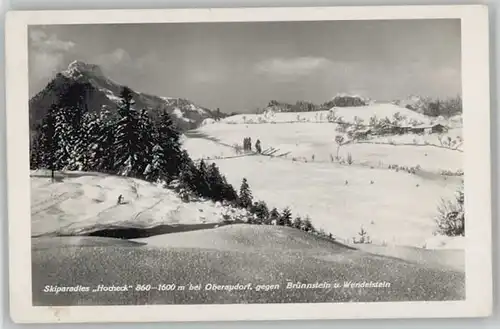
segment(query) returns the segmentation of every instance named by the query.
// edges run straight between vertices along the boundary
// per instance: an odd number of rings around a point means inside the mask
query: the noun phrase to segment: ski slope
[[[224,214],[234,218],[238,217],[244,217],[245,211],[226,207],[210,201],[196,201],[185,203],[172,191],[141,180],[98,173],[74,172],[58,173],[56,182],[51,182],[50,173],[42,171],[32,171],[31,176],[31,210],[32,236],[65,234],[83,234],[103,229],[120,227],[131,228],[149,228],[160,225],[180,226],[222,222]],[[123,195],[123,203],[118,206],[117,201],[119,195]]]
[[[463,248],[463,238],[454,239],[434,236],[437,207],[441,199],[452,199],[463,178],[459,176],[444,177],[439,174],[443,171],[456,172],[462,170],[463,152],[440,147],[436,134],[422,135],[403,135],[375,138],[364,143],[349,143],[338,148],[334,138],[340,133],[335,130],[336,124],[313,121],[322,112],[306,112],[302,113],[274,113],[271,121],[251,124],[248,120],[266,115],[238,115],[205,125],[187,134],[182,143],[193,158],[203,158],[215,162],[233,185],[239,187],[243,178],[247,178],[255,200],[265,200],[270,207],[277,207],[281,210],[289,205],[295,215],[310,216],[314,225],[331,233],[341,241],[350,243],[363,226],[374,243],[432,248]],[[366,120],[375,114],[380,118],[386,116],[391,117],[397,112],[422,121],[429,119],[418,113],[390,104],[376,104],[371,106],[339,109],[338,115],[352,118],[363,115]],[[241,144],[244,137],[251,137],[253,145],[259,138],[263,149],[271,148],[280,149],[276,154],[287,154],[281,157],[273,157],[237,152],[232,145]],[[417,174],[410,174],[406,171],[389,169],[393,165],[422,168]],[[338,154],[344,160],[350,155],[353,161],[352,165],[340,164],[331,159]],[[461,127],[448,131],[449,136],[461,136]],[[297,116],[308,119],[301,122],[297,121]]]

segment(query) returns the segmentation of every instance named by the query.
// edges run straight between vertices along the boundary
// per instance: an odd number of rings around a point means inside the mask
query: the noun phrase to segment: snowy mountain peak
[[[78,102],[79,97],[75,96],[80,93],[90,111],[100,111],[104,106],[114,112],[119,105],[121,92],[125,86],[107,77],[98,65],[86,63],[76,59],[63,71],[59,74],[41,91],[30,100],[30,107],[33,125],[39,123],[46,113],[51,104],[57,103],[60,99],[65,99],[69,102]],[[187,99],[157,96],[132,90],[133,98],[135,102],[133,107],[137,110],[147,109],[154,116],[166,109],[180,130],[186,130],[195,128],[201,124],[204,119],[214,117],[214,113],[209,109],[200,106]]]
[[[94,76],[103,77],[104,77],[104,75],[101,69],[98,65],[93,64],[89,64],[82,61],[74,60],[76,61],[71,62],[66,70],[62,72],[64,76],[71,77],[78,77],[85,74],[90,74]]]

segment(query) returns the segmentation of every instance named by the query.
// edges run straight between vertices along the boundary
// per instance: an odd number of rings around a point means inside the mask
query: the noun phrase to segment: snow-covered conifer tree
[[[127,87],[124,87],[121,93],[120,103],[118,112],[121,118],[119,120],[116,125],[115,132],[115,141],[114,145],[116,153],[115,162],[115,167],[118,171],[119,174],[127,176],[136,176],[141,172],[138,166],[140,159],[141,151],[140,138],[139,123],[137,111],[132,106],[134,103],[131,90]]]
[[[249,186],[246,178],[243,178],[242,183],[240,188],[239,201],[241,207],[249,209],[248,208],[253,205],[252,204],[253,197]]]

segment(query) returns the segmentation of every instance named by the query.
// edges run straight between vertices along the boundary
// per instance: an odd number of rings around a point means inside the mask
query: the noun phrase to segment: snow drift
[[[243,219],[247,213],[243,210],[232,208],[209,201],[196,201],[185,203],[172,191],[138,179],[103,174],[99,173],[75,172],[57,173],[56,182],[51,182],[50,173],[43,171],[32,171],[31,176],[31,206],[32,236],[49,235],[68,235],[87,234],[98,230],[121,227],[134,228],[149,228],[159,225],[167,225],[178,226],[222,222],[224,218]],[[123,198],[122,204],[117,204],[117,199],[121,194]]]

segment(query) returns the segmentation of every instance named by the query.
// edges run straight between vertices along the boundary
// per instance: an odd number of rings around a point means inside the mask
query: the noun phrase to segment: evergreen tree
[[[78,141],[78,133],[75,126],[76,126],[73,121],[73,108],[61,108],[57,107],[55,114],[55,135],[54,135],[56,143],[55,164],[58,169],[76,169],[71,167],[73,161],[72,157],[74,153],[75,147]]]
[[[199,163],[197,170],[195,173],[196,186],[196,190],[199,196],[206,197],[210,197],[211,195],[210,187],[208,181],[208,172],[207,167],[203,159]]]
[[[88,112],[84,101],[85,99],[82,95],[79,99],[75,94],[74,105],[67,105],[62,98],[59,102],[56,129],[56,133],[59,145],[58,152],[58,160],[59,164],[63,169],[72,170],[87,170],[85,162],[88,147],[87,142],[87,132],[84,127],[84,119]]]
[[[197,193],[196,177],[198,170],[192,160],[188,156],[186,150],[182,154],[182,161],[179,176],[179,189],[184,191],[188,191],[192,192]]]
[[[146,180],[153,182],[163,181],[168,182],[167,176],[169,175],[165,171],[166,165],[165,160],[164,151],[160,145],[156,144],[152,149],[151,156],[151,162],[147,164],[147,165],[144,171],[144,176]]]
[[[68,166],[69,169],[82,171],[89,170],[97,170],[95,161],[97,161],[95,152],[98,146],[97,143],[99,137],[101,133],[100,124],[98,120],[98,115],[94,113],[86,113],[78,120],[82,120],[79,126],[76,130],[76,137],[74,141],[73,151]]]
[[[50,108],[47,114],[42,121],[41,125],[39,127],[38,138],[34,145],[38,148],[34,150],[34,157],[36,158],[37,168],[46,168],[51,170],[53,176],[53,172],[58,169],[56,165],[56,153],[58,148],[56,134],[57,107],[53,104]]]
[[[212,200],[216,201],[220,201],[224,200],[224,182],[219,170],[215,163],[212,163],[209,167],[207,173],[207,181],[209,185],[210,189],[210,195]]]
[[[38,135],[41,129],[39,126],[35,129],[35,135],[30,142],[30,169],[33,170],[39,169],[41,160],[40,159],[41,155],[40,144],[40,140]]]
[[[239,201],[238,199],[238,195],[236,191],[232,185],[227,182],[226,178],[222,175],[223,189],[223,199],[234,204],[235,205],[237,205]]]
[[[292,224],[291,220],[292,218],[291,210],[287,207],[283,210],[283,211],[278,221],[278,225],[283,226],[291,226]]]
[[[264,201],[259,201],[254,203],[251,209],[251,212],[256,215],[258,224],[268,224],[269,216],[269,211],[267,205]]]
[[[94,136],[92,142],[94,143],[93,152],[93,165],[97,171],[113,173],[116,173],[115,161],[116,151],[114,147],[115,143],[115,126],[116,124],[110,112],[105,110],[98,114],[96,121],[96,127],[91,130],[96,132],[91,134]]]
[[[310,216],[306,216],[305,220],[303,222],[302,230],[309,232],[313,232],[314,230],[314,228],[309,217]]]
[[[165,111],[162,111],[159,117],[159,122],[156,128],[156,133],[157,144],[160,145],[164,152],[165,172],[172,178],[178,176],[180,170],[183,166],[183,162],[190,162],[189,156],[181,151],[180,134],[174,124],[169,114]]]
[[[153,148],[156,144],[153,138],[155,134],[153,125],[151,120],[146,109],[142,109],[140,114],[138,118],[139,140],[140,150],[140,156],[137,163],[138,172],[140,172],[144,177],[146,168],[151,166],[153,158]],[[157,148],[157,156],[160,149],[163,151],[160,145],[160,148]],[[162,158],[162,165],[165,165],[164,160]],[[156,164],[158,165],[158,161]]]
[[[297,216],[294,220],[292,224],[292,228],[293,227],[297,229],[301,229],[303,225],[303,224],[302,220],[300,216]]]
[[[277,208],[273,208],[270,213],[269,218],[269,223],[272,224],[274,220],[274,222],[277,226],[278,225],[278,221],[281,216]]]
[[[140,171],[137,164],[141,154],[140,136],[138,115],[136,110],[132,106],[134,103],[132,92],[128,87],[124,87],[120,96],[121,97],[118,112],[121,118],[119,120],[116,125],[115,140],[115,148],[116,154],[115,163],[115,167],[119,174],[127,176],[136,176]]]
[[[240,188],[239,201],[240,207],[248,209],[252,206],[252,202],[253,198],[248,184],[246,178],[243,178],[242,183]]]
[[[86,169],[76,165],[85,154],[81,153],[87,149],[79,146],[85,141],[85,137],[83,133],[82,120],[85,112],[82,108],[76,107],[62,107],[57,104],[53,104],[38,129],[36,139],[31,145],[38,150],[33,150],[31,162],[37,166],[46,168],[49,166],[54,170],[60,170],[64,169],[75,170],[84,170]]]

